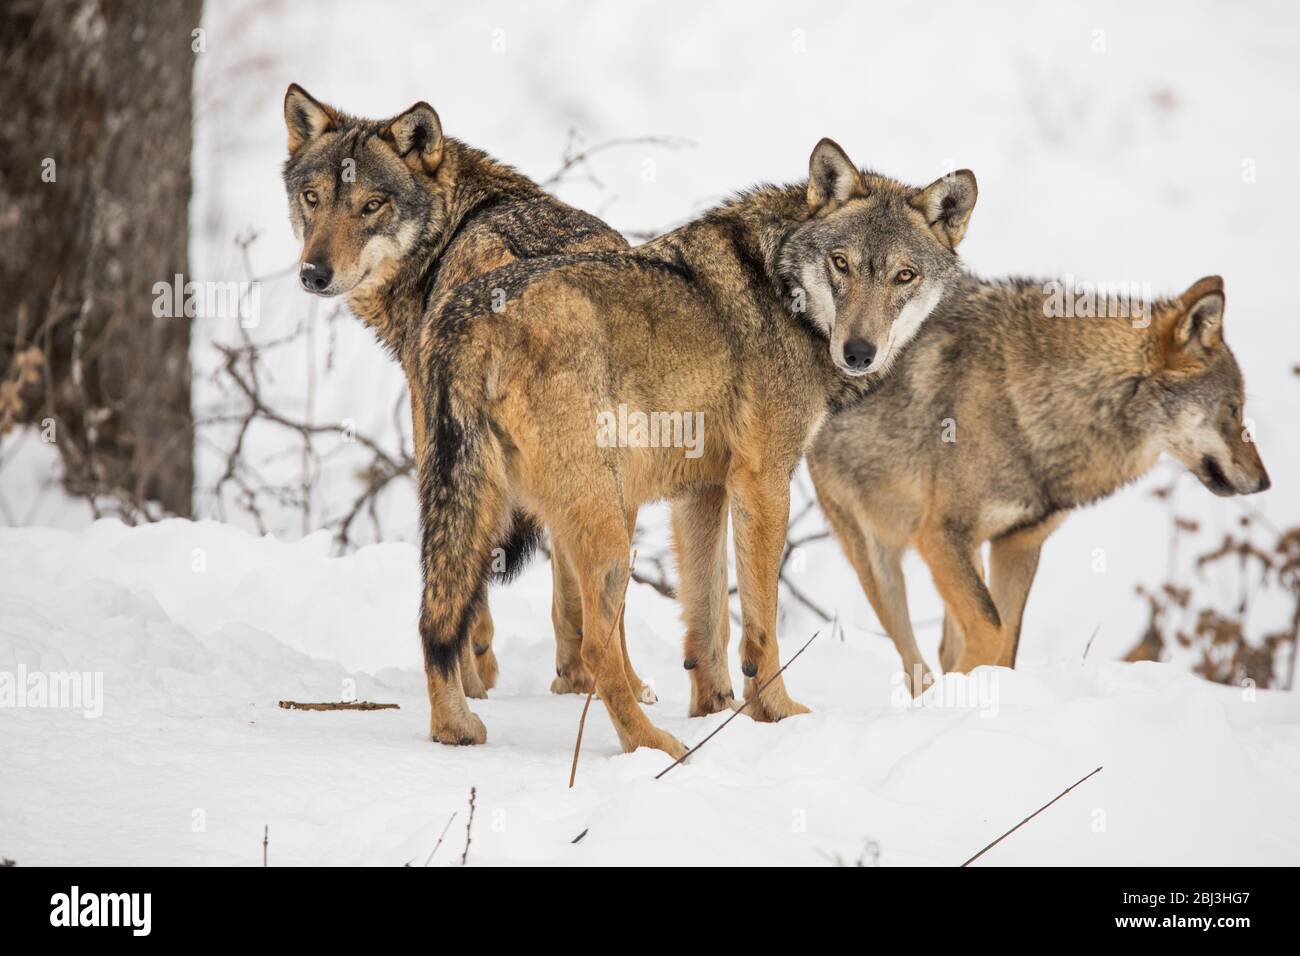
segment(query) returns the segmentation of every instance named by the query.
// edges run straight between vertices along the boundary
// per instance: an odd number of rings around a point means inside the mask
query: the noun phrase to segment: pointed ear
[[[954,250],[963,237],[978,194],[977,182],[973,173],[966,168],[947,174],[916,194],[911,201],[912,205],[922,213],[935,236],[950,250]]]
[[[295,83],[288,86],[284,101],[284,114],[288,135],[288,148],[291,157],[297,154],[301,148],[323,133],[336,127],[338,120],[337,111],[316,100]]]
[[[1207,350],[1217,347],[1222,341],[1222,327],[1225,299],[1222,279],[1218,276],[1208,276],[1197,281],[1178,298],[1180,310],[1173,324],[1173,343],[1176,348],[1183,349],[1197,345]]]
[[[441,124],[436,111],[426,102],[421,101],[393,120],[387,130],[398,153],[411,169],[431,174],[435,172],[441,161],[444,143]]]
[[[855,196],[865,196],[867,192],[862,176],[841,147],[829,138],[823,138],[811,153],[807,193],[808,205],[815,211],[836,206]]]

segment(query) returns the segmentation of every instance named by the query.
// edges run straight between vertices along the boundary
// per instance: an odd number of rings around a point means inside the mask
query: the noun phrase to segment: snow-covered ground
[[[1300,707],[1294,694],[1244,692],[1209,684],[1165,664],[1128,665],[1071,658],[955,679],[927,706],[908,709],[898,695],[895,657],[886,642],[859,634],[821,635],[787,673],[791,689],[816,712],[768,726],[739,717],[686,764],[656,782],[668,758],[650,750],[622,756],[600,703],[592,703],[575,789],[566,785],[582,698],[548,694],[552,651],[545,566],[496,595],[503,680],[488,702],[474,702],[490,731],[485,747],[453,749],[430,743],[414,621],[418,590],[415,549],[405,544],[371,545],[348,557],[328,557],[328,541],[318,535],[290,545],[215,523],[170,522],[132,530],[106,520],[83,532],[0,530],[0,671],[102,673],[102,697],[77,708],[0,709],[0,853],[27,864],[260,864],[263,828],[269,826],[272,864],[422,864],[453,811],[459,815],[434,863],[459,861],[471,787],[477,790],[471,863],[816,863],[858,859],[873,840],[882,864],[957,864],[1096,766],[1106,768],[984,858],[988,864],[1294,863],[1300,854]],[[652,718],[687,742],[697,742],[724,717],[688,720],[674,606],[636,584],[629,598],[629,642],[640,670],[660,691]],[[400,711],[320,713],[279,710],[278,699],[335,700],[354,691],[358,698],[400,703]],[[791,630],[781,644],[787,658],[806,637]]]
[[[870,839],[884,863],[957,863],[1093,768],[1106,768],[984,859],[989,863],[1300,862],[1300,696],[1205,685],[1184,664],[1126,666],[1111,662],[1132,647],[1146,621],[1134,584],[1156,587],[1199,548],[1169,554],[1170,507],[1146,492],[1180,472],[1172,467],[1068,520],[1046,548],[1026,620],[1019,672],[992,671],[950,685],[947,706],[896,707],[891,649],[849,568],[830,541],[808,547],[793,566],[800,588],[844,623],[844,638],[824,633],[791,669],[788,685],[815,713],[774,727],[739,718],[685,767],[653,782],[665,758],[650,752],[621,756],[599,704],[593,704],[576,789],[565,788],[581,700],[550,695],[549,576],[544,562],[493,598],[503,677],[491,700],[475,704],[490,729],[487,747],[452,751],[428,743],[415,618],[416,536],[410,487],[398,484],[379,503],[387,542],[332,558],[328,534],[303,535],[303,514],[291,508],[268,516],[279,540],[255,537],[233,508],[228,523],[167,523],[128,531],[49,491],[53,452],[28,433],[8,437],[0,447],[0,670],[102,672],[104,713],[0,708],[0,854],[23,862],[258,862],[262,828],[270,824],[272,862],[422,862],[454,810],[441,863],[459,855],[470,786],[478,788],[472,861],[811,862],[858,857]],[[1300,11],[1288,3],[272,3],[267,0],[207,4],[207,51],[198,55],[192,269],[198,279],[248,279],[235,238],[252,234],[253,273],[272,276],[295,260],[279,174],[284,152],[281,98],[289,82],[357,114],[389,115],[425,98],[439,110],[446,132],[485,148],[539,179],[558,168],[569,128],[590,144],[617,137],[683,136],[686,148],[626,144],[592,161],[593,183],[580,170],[555,189],[628,232],[666,226],[755,181],[803,176],[813,144],[833,135],[859,163],[920,183],[967,165],[978,173],[981,194],[962,253],[983,274],[1070,275],[1176,293],[1205,273],[1227,279],[1226,334],[1247,376],[1248,412],[1273,479],[1273,490],[1248,500],[1269,522],[1300,523],[1300,328],[1292,316],[1292,169],[1300,151]],[[270,397],[286,409],[321,423],[351,422],[397,447],[392,408],[404,389],[396,369],[364,330],[278,278],[267,279],[254,333],[261,342],[290,334],[304,320],[315,337],[307,347],[278,353],[268,367]],[[639,670],[656,681],[655,720],[689,744],[722,719],[686,719],[676,607],[635,584],[629,596],[630,645]],[[1188,475],[1177,479],[1176,512],[1203,527],[1206,548],[1236,526],[1240,503],[1213,498]],[[232,320],[203,320],[195,327],[196,410],[218,402],[213,343],[235,340]],[[307,525],[320,526],[355,485],[356,449],[334,449]],[[920,561],[908,559],[913,616],[932,662],[942,613]],[[402,709],[374,713],[287,713],[280,698],[394,700]],[[270,426],[253,430],[248,454],[291,478],[297,457]],[[782,610],[782,657],[788,657],[817,626],[787,599]],[[201,485],[223,464],[220,429],[204,429],[197,458]],[[1193,578],[1199,596],[1231,602],[1232,580]],[[664,543],[662,511],[648,510],[642,554]],[[1282,609],[1265,602],[1251,619],[1258,636],[1277,628]]]

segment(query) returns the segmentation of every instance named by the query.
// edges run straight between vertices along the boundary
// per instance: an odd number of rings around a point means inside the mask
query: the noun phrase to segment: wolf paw
[[[557,669],[557,677],[551,682],[550,691],[555,694],[584,694],[591,693],[595,687],[590,674],[584,669],[569,670]]]
[[[430,736],[432,740],[442,744],[456,746],[484,744],[487,737],[485,724],[472,712],[465,710],[462,714],[452,717],[441,717],[436,714],[431,721]]]
[[[758,699],[754,699],[758,684],[754,679],[747,679],[746,684],[746,712],[754,719],[761,722],[777,722],[787,717],[810,713],[810,709],[791,698],[778,680],[764,690]]]
[[[689,712],[689,717],[700,717],[727,710],[736,710],[739,706],[730,687],[708,691],[692,688],[692,697]]]
[[[922,664],[914,670],[905,672],[905,678],[912,698],[918,698],[935,683],[935,678],[932,672]]]
[[[638,746],[650,747],[661,751],[667,754],[675,760],[680,759],[688,752],[688,748],[672,735],[656,728],[648,739],[639,743]]]
[[[648,684],[642,683],[638,686],[634,683],[635,694],[638,701],[645,705],[651,705],[657,703],[658,698],[653,689]]]

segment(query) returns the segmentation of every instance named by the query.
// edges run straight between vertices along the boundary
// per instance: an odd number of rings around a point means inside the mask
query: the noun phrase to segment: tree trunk
[[[0,256],[0,375],[0,420],[44,423],[43,434],[59,447],[70,492],[116,498],[126,518],[139,518],[145,501],[156,501],[173,514],[190,515],[193,477],[193,433],[190,401],[189,320],[154,316],[154,284],[187,274],[193,67],[192,31],[200,26],[201,0],[5,0],[0,11]]]

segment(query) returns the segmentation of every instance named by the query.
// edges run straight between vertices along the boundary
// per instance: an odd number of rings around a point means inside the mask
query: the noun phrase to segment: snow
[[[1300,858],[1300,706],[1296,695],[1208,685],[1174,665],[1119,665],[1146,622],[1134,584],[1155,588],[1168,576],[1170,507],[1147,493],[1176,475],[1175,513],[1200,522],[1207,547],[1238,522],[1243,501],[1215,499],[1173,464],[1070,520],[1048,542],[1026,614],[1022,668],[953,679],[946,706],[896,707],[896,656],[835,543],[810,544],[793,566],[801,590],[840,616],[845,638],[824,632],[790,670],[788,685],[815,713],[768,727],[740,716],[687,765],[654,782],[666,759],[656,752],[621,755],[598,701],[592,707],[575,789],[565,787],[581,699],[550,695],[549,571],[543,561],[493,599],[502,682],[476,710],[489,726],[486,747],[451,751],[430,743],[416,632],[415,506],[409,485],[396,485],[379,502],[385,540],[338,557],[319,527],[342,509],[362,458],[355,446],[330,449],[310,514],[272,509],[267,538],[225,501],[227,523],[174,521],[133,530],[102,521],[51,485],[56,450],[25,431],[0,442],[0,522],[0,581],[0,670],[102,672],[105,714],[88,720],[79,710],[0,708],[0,854],[25,863],[258,863],[266,824],[272,864],[423,862],[452,811],[459,814],[435,863],[459,858],[470,786],[479,788],[471,862],[814,863],[859,857],[874,839],[883,864],[958,863],[1098,765],[1106,767],[980,863],[1293,863]],[[207,3],[207,48],[197,63],[191,270],[197,279],[247,280],[235,238],[253,233],[252,272],[274,277],[296,257],[278,174],[285,146],[280,97],[290,81],[356,114],[389,115],[422,98],[435,104],[446,130],[543,179],[556,169],[570,127],[590,142],[652,134],[689,138],[688,149],[633,145],[611,149],[556,191],[628,232],[668,227],[745,184],[799,178],[819,137],[834,136],[856,161],[920,184],[959,166],[976,171],[981,194],[961,253],[979,274],[1062,275],[1176,293],[1209,272],[1227,280],[1226,335],[1246,372],[1248,407],[1274,490],[1244,502],[1280,528],[1300,523],[1300,445],[1291,440],[1300,411],[1300,326],[1292,319],[1292,162],[1300,147],[1300,11],[1280,3],[1242,12],[1229,2],[1014,5],[752,3],[684,6],[665,17],[660,3],[347,4]],[[350,420],[396,449],[401,374],[358,323],[305,296],[283,274],[263,282],[257,341],[274,341],[306,322],[312,343],[270,359],[266,385],[274,404],[323,424]],[[676,606],[636,584],[629,595],[630,652],[661,697],[652,719],[690,744],[724,718],[687,719]],[[234,320],[199,319],[194,337],[195,409],[216,406],[214,343],[239,341]],[[920,560],[905,563],[921,649],[935,663],[941,605]],[[250,434],[248,453],[272,475],[297,479],[285,432],[268,426]],[[398,712],[281,712],[278,699],[335,699],[355,695],[402,704]],[[788,597],[782,603],[782,657],[788,658],[818,625]],[[195,464],[202,485],[219,474],[228,433],[205,428]],[[662,508],[643,512],[642,555],[666,543]],[[1231,603],[1234,582],[1209,575],[1193,579],[1199,596]],[[1252,632],[1275,631],[1286,609],[1267,601],[1252,612]],[[210,495],[199,496],[201,517],[224,514]],[[1199,549],[1184,545],[1175,564],[1185,569]]]
[[[1162,664],[1127,665],[1073,657],[950,678],[918,706],[899,692],[893,648],[872,634],[823,632],[787,672],[790,689],[815,712],[771,726],[740,716],[685,765],[656,781],[669,759],[655,750],[622,755],[599,701],[592,703],[574,790],[566,787],[582,698],[547,693],[552,670],[548,570],[542,562],[493,598],[503,679],[489,700],[473,702],[490,733],[482,748],[448,748],[430,742],[414,619],[418,600],[417,555],[409,544],[379,544],[333,558],[320,535],[289,544],[213,522],[170,521],[132,529],[106,519],[81,532],[41,529],[0,530],[0,673],[77,671],[103,674],[102,717],[71,708],[0,707],[0,817],[5,823],[0,853],[24,864],[259,864],[263,828],[269,826],[272,864],[423,864],[452,812],[459,814],[434,864],[459,862],[470,786],[477,789],[470,863],[812,864],[857,859],[874,840],[883,865],[957,864],[1098,765],[1105,769],[985,857],[986,864],[1286,863],[1300,851],[1300,702],[1295,695],[1219,687]],[[700,740],[726,717],[688,719],[675,607],[647,586],[633,585],[628,604],[630,652],[661,695],[651,717],[689,744]],[[399,703],[400,711],[326,713],[280,710],[277,700],[338,700],[353,692],[358,699]],[[787,659],[809,635],[787,630],[781,648]]]

